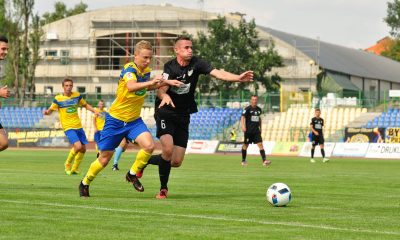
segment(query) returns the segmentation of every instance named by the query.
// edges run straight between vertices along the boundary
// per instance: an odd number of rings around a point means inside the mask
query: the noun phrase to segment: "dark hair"
[[[8,43],[8,41],[7,37],[6,37],[2,35],[0,35],[0,42],[3,42]]]
[[[258,99],[258,96],[254,94],[250,96],[252,97],[250,98],[257,97]]]
[[[315,111],[317,111],[321,112],[320,108],[315,108]]]
[[[104,104],[104,100],[102,99],[100,99],[99,102],[103,102]]]
[[[181,35],[182,36],[178,36],[175,40],[175,45],[178,41],[183,40],[192,41],[190,37],[189,36]]]
[[[68,78],[67,78],[62,81],[62,85],[63,87],[65,82],[69,82],[73,83],[73,80]]]

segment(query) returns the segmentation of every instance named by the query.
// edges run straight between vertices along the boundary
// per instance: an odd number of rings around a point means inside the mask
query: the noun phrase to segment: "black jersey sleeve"
[[[206,75],[210,74],[210,73],[214,68],[207,62],[201,59],[198,59],[198,61],[196,65],[196,67],[197,71],[201,74],[206,74]]]
[[[244,108],[242,112],[242,116],[246,116],[247,114],[247,112],[248,108],[246,108],[248,107]]]

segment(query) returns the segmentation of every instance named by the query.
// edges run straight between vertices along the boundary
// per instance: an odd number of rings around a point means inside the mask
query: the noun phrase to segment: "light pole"
[[[311,88],[312,74],[312,69],[315,63],[313,60],[309,60],[310,70],[309,85],[309,89],[310,93],[312,91]]]

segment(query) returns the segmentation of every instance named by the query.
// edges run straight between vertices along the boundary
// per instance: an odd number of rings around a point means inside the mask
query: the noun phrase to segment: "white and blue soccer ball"
[[[285,184],[283,183],[273,183],[268,189],[266,195],[268,202],[274,206],[286,206],[291,200],[292,196],[290,188]]]

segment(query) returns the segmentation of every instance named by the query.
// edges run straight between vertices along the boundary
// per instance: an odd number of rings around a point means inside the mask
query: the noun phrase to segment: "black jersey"
[[[261,122],[260,116],[262,112],[261,108],[260,108],[257,106],[254,108],[250,105],[243,110],[242,114],[245,118],[246,129],[246,133],[260,133],[260,120]]]
[[[197,112],[197,105],[195,101],[195,93],[196,87],[198,80],[200,74],[209,74],[213,69],[210,64],[194,56],[188,65],[183,67],[178,63],[176,58],[172,59],[164,65],[164,72],[163,74],[164,78],[172,80],[175,79],[180,81],[185,84],[180,87],[170,87],[167,92],[167,93],[171,98],[175,106],[175,108],[166,105],[162,108],[171,111],[175,113],[188,113],[188,114]],[[157,110],[161,102],[161,101],[158,97],[155,102],[155,109]]]
[[[323,129],[322,131],[324,124],[324,120],[321,118],[317,118],[315,117],[311,119],[311,121],[310,125],[312,125],[313,129],[319,133],[319,135],[322,135],[323,133]]]

